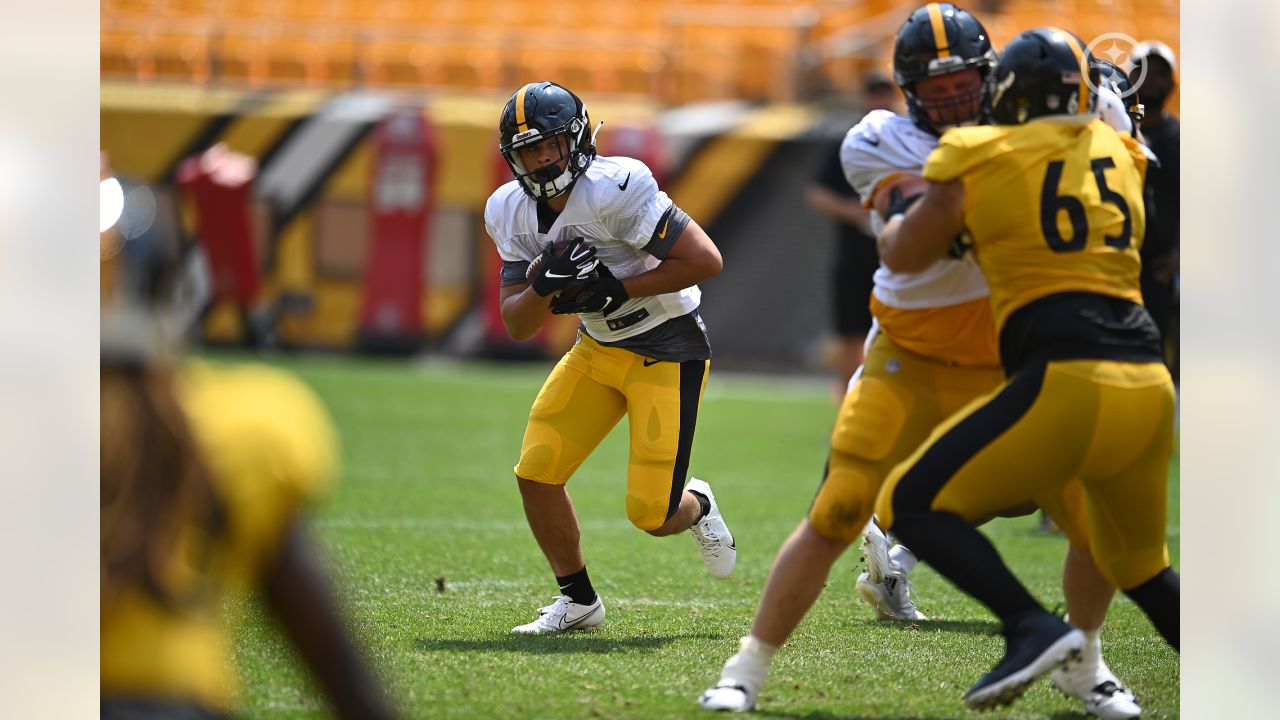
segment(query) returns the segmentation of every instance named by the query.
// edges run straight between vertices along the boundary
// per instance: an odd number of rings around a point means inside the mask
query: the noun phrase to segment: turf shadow
[[[729,635],[714,633],[698,633],[675,635],[618,637],[605,637],[589,632],[578,632],[561,635],[540,635],[524,636],[508,635],[486,638],[422,638],[416,641],[417,649],[427,652],[483,652],[502,651],[537,654],[590,653],[606,653],[618,651],[636,651],[657,650],[673,642],[689,640],[700,641],[711,640],[724,641]]]
[[[770,711],[766,708],[755,711],[753,716],[762,720],[766,718],[787,718],[795,720],[930,720],[930,716],[916,715],[870,715],[854,713],[845,713],[822,711],[796,712],[795,713]]]
[[[882,628],[887,627],[910,631],[934,633],[949,632],[972,635],[987,636],[997,636],[1001,634],[1000,624],[994,621],[933,619],[921,622],[893,620],[866,620],[866,624]]]

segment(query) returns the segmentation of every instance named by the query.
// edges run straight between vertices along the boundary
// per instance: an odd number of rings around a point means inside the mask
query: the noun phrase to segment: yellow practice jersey
[[[328,490],[338,463],[336,436],[326,411],[311,391],[298,381],[280,371],[254,366],[220,368],[195,362],[182,373],[178,391],[205,466],[223,506],[223,529],[214,539],[193,526],[183,533],[178,548],[206,547],[208,552],[174,552],[164,582],[187,591],[179,608],[160,601],[143,587],[127,587],[101,609],[101,692],[104,697],[160,698],[193,702],[214,710],[228,711],[236,698],[228,635],[231,622],[225,610],[257,586],[301,506]]]
[[[946,132],[924,167],[923,178],[936,182],[959,180],[965,185],[964,220],[975,257],[987,280],[998,333],[1012,312],[1035,300],[1058,293],[1081,292],[1114,297],[1141,304],[1139,251],[1145,229],[1143,186],[1147,160],[1136,140],[1119,134],[1095,116],[1062,116],[1033,120],[1025,124],[955,128]]]

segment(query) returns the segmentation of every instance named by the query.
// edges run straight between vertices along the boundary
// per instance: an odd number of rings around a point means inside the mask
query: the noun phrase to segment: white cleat
[[[884,620],[923,621],[928,619],[916,607],[910,596],[910,584],[906,575],[891,560],[888,553],[890,541],[873,519],[867,526],[861,546],[867,570],[859,576],[855,586],[857,592],[876,612],[878,618]]]
[[[755,709],[756,699],[767,677],[770,665],[749,658],[741,650],[726,662],[718,682],[704,692],[699,700],[700,707],[709,710],[739,712],[747,712]],[[747,638],[742,638],[741,647],[746,648]]]
[[[1087,714],[1106,720],[1130,720],[1141,717],[1141,709],[1131,691],[1122,685],[1105,663],[1082,662],[1069,663],[1066,667],[1054,670],[1051,677],[1052,683],[1066,697],[1082,702]]]
[[[698,544],[708,572],[715,578],[722,579],[730,576],[736,566],[736,546],[734,538],[725,523],[710,487],[706,482],[693,477],[686,486],[686,490],[694,491],[707,497],[710,503],[710,510],[707,515],[690,528]]]
[[[888,552],[890,545],[889,539],[873,519],[867,523],[861,545],[870,583],[881,584],[892,568]]]
[[[707,710],[737,712],[747,712],[755,709],[755,695],[742,685],[727,685],[722,681],[715,686],[705,691],[699,701],[700,707]]]
[[[919,611],[910,597],[910,584],[905,575],[895,570],[885,577],[884,582],[874,583],[869,580],[869,573],[863,572],[858,579],[855,588],[857,592],[876,612],[878,618],[884,620],[925,621],[929,619]]]
[[[568,596],[561,595],[556,598],[553,604],[539,609],[539,617],[532,622],[512,628],[513,634],[543,634],[593,629],[599,627],[603,622],[605,615],[605,608],[601,597],[597,594],[595,602],[589,605],[584,605],[573,602]]]

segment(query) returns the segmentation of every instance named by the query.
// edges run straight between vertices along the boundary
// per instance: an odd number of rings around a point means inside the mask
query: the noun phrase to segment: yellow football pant
[[[876,512],[884,528],[892,528],[895,512],[948,511],[972,521],[1033,499],[1053,516],[1074,504],[1063,486],[1076,479],[1082,487],[1089,543],[1098,568],[1111,583],[1124,590],[1135,588],[1169,566],[1165,537],[1167,472],[1173,443],[1174,388],[1164,364],[1087,360],[1057,361],[1021,372],[987,396],[974,401],[935,430],[924,445],[892,471],[877,500]],[[1079,518],[1055,516],[1055,520],[1070,531]]]
[[[709,360],[695,360],[682,363],[650,360],[627,350],[602,346],[584,333],[578,343],[562,357],[545,382],[532,407],[515,473],[519,478],[547,484],[564,484],[625,414],[629,417],[630,449],[627,478],[626,507],[628,518],[636,527],[648,531],[659,528],[678,508],[687,473],[700,398],[706,382]]]
[[[984,395],[1003,383],[1004,375],[999,367],[965,367],[946,364],[906,350],[880,332],[871,341],[864,364],[844,398],[832,431],[827,471],[807,517],[817,532],[830,539],[851,543],[856,540],[870,517],[878,491],[891,470],[911,454],[938,424],[976,398]]]

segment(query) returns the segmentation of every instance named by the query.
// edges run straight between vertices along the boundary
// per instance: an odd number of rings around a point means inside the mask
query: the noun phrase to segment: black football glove
[[[592,312],[600,312],[606,316],[615,311],[624,304],[629,297],[622,282],[616,278],[603,262],[598,262],[596,269],[598,276],[595,280],[589,282],[570,299],[562,300],[558,297],[551,303],[551,309],[554,314],[578,314]]]
[[[923,197],[923,193],[918,193],[904,198],[900,189],[895,187],[890,190],[888,206],[886,220],[900,214],[904,214],[912,205]]]
[[[596,258],[597,249],[586,244],[583,237],[575,237],[559,255],[555,253],[551,242],[547,243],[542,252],[540,265],[531,280],[532,287],[539,296],[544,297],[561,291],[573,284],[588,279],[599,262]]]

